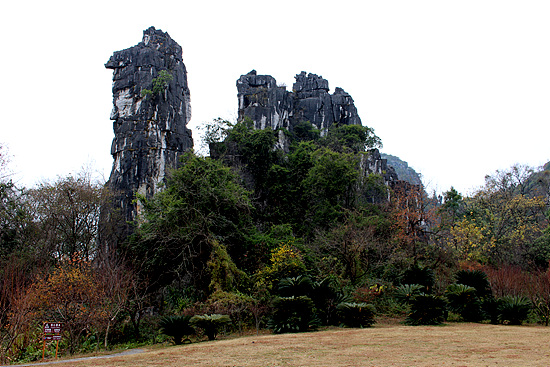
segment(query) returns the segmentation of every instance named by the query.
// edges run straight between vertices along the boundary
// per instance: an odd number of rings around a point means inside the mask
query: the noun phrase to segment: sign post
[[[55,357],[57,360],[59,340],[61,340],[62,323],[49,322],[44,322],[43,325],[43,362],[45,355],[46,341],[56,341],[56,350]]]

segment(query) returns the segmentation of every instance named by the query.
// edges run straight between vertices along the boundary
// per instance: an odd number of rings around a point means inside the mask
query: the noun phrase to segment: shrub
[[[500,308],[500,304],[502,303],[501,299],[498,299],[494,297],[487,297],[482,299],[481,304],[482,309],[484,314],[484,317],[489,319],[492,324],[498,324],[499,320]]]
[[[313,283],[309,277],[304,275],[300,275],[296,277],[292,277],[281,279],[278,285],[278,291],[279,295],[283,297],[302,296],[308,296],[312,293],[313,287]]]
[[[395,298],[400,302],[406,304],[410,303],[412,299],[422,293],[423,286],[418,284],[405,284],[396,288],[395,293]]]
[[[446,318],[446,300],[442,297],[433,295],[421,294],[410,299],[411,310],[406,319],[406,323],[410,325],[438,325],[444,322]]]
[[[415,265],[405,271],[403,275],[401,283],[404,284],[418,284],[424,287],[423,291],[426,293],[430,293],[435,283],[435,278],[434,273],[432,269],[419,267],[418,265]]]
[[[450,311],[457,313],[466,321],[479,321],[483,319],[483,315],[480,300],[477,296],[476,288],[462,284],[452,284],[447,287],[446,295]]]
[[[531,308],[531,302],[526,297],[520,296],[505,296],[500,299],[499,312],[499,321],[503,323],[507,322],[511,325],[521,325],[528,317],[529,312]]]
[[[148,96],[152,96],[162,92],[167,88],[170,82],[173,78],[172,74],[166,70],[162,70],[157,77],[152,79],[152,86],[153,84],[152,90],[148,89],[144,89],[140,92],[142,97]]]
[[[360,327],[358,328],[368,327],[372,326],[375,322],[376,309],[373,304],[361,303],[357,303],[341,302],[337,307],[337,312],[343,326],[350,327]]]
[[[487,274],[480,270],[461,270],[456,273],[455,278],[457,284],[463,284],[475,288],[477,295],[477,297],[481,298],[488,297],[492,294],[490,285]]]
[[[352,300],[341,291],[337,290],[336,284],[332,278],[325,278],[319,281],[313,282],[313,287],[309,296],[313,301],[317,312],[317,316],[320,318],[322,324],[325,325],[337,324],[336,307],[339,303]]]
[[[221,291],[216,291],[204,302],[202,312],[200,313],[217,314],[223,314],[229,316],[240,333],[242,333],[243,327],[244,326],[248,325],[253,326],[253,316],[250,309],[254,305],[255,301],[252,297],[237,292],[233,293]]]
[[[284,278],[298,277],[306,272],[306,267],[303,261],[301,252],[292,244],[292,241],[288,241],[287,243],[283,243],[272,251],[270,260],[268,265],[261,269],[257,274],[258,279],[266,283],[270,287],[277,285],[280,280]]]
[[[161,332],[166,335],[172,338],[173,342],[177,345],[181,344],[186,340],[190,340],[183,337],[194,334],[194,330],[190,323],[191,316],[181,315],[183,316],[168,316],[161,319],[159,324]]]
[[[275,333],[298,332],[303,332],[318,328],[319,321],[314,312],[314,302],[308,297],[300,296],[298,297],[278,297],[273,302],[273,307],[274,311],[270,320],[268,323],[268,327]]]
[[[204,315],[199,315],[193,316],[190,320],[190,324],[197,328],[202,329],[207,336],[209,340],[215,340],[220,328],[225,325],[231,323],[231,319],[228,315],[214,314],[210,315],[206,314]]]

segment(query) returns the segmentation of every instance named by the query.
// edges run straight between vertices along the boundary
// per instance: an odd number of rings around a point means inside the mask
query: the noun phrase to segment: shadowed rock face
[[[238,110],[239,121],[249,118],[253,121],[255,129],[271,128],[275,130],[281,128],[292,131],[297,124],[308,121],[321,131],[321,135],[325,135],[332,125],[361,125],[361,120],[359,116],[352,97],[341,88],[336,88],[334,93],[330,95],[328,81],[315,74],[307,73],[303,71],[295,76],[295,81],[292,92],[286,90],[285,86],[278,86],[276,81],[271,75],[257,75],[257,71],[253,70],[246,75],[242,75],[237,81],[238,99],[239,103]],[[361,155],[360,166],[364,179],[371,173],[382,175],[387,186],[398,179],[397,174],[380,155],[378,149],[374,149]],[[280,133],[276,148],[286,150],[288,143],[284,134]],[[230,165],[239,160],[237,154],[233,152],[225,157]],[[211,156],[217,156],[216,146],[211,146]]]
[[[190,96],[187,82],[186,69],[182,59],[182,49],[168,34],[152,27],[144,31],[143,41],[133,47],[114,53],[104,67],[113,70],[113,109],[111,115],[115,135],[111,149],[114,161],[108,184],[115,194],[115,206],[119,208],[127,221],[134,221],[140,209],[138,204],[133,203],[136,193],[151,198],[165,180],[168,169],[176,167],[180,155],[193,147],[192,133],[186,126],[191,117]],[[169,76],[160,86],[160,91],[146,95],[141,94],[143,90],[154,90],[154,81],[158,79],[162,72],[168,72]]]
[[[292,131],[295,125],[304,121],[308,121],[321,130],[321,135],[325,134],[329,127],[335,124],[347,124],[360,125],[361,121],[351,96],[340,88],[336,88],[334,93],[330,95],[328,81],[317,75],[303,72],[295,76],[296,81],[293,86],[293,92],[287,91],[285,87],[279,87],[273,77],[268,75],[258,75],[254,69],[249,73],[240,77],[237,82],[239,105],[238,112],[239,120],[249,117],[254,123],[255,128],[262,129],[269,127],[274,129],[283,128]]]

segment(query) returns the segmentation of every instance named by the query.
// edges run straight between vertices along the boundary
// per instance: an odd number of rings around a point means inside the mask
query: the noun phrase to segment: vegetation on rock
[[[369,128],[334,127],[322,138],[311,124],[303,123],[293,131],[254,130],[247,120],[236,124],[222,123],[211,137],[217,158],[200,157],[189,151],[181,159],[181,167],[172,171],[162,190],[149,199],[138,194],[141,215],[134,224],[134,235],[112,248],[108,239],[116,235],[119,217],[111,211],[102,224],[100,210],[113,194],[84,175],[64,178],[29,189],[20,189],[5,176],[0,184],[0,345],[3,357],[19,361],[37,359],[38,324],[46,319],[66,323],[61,349],[72,353],[132,341],[143,341],[149,334],[159,338],[161,331],[179,344],[195,325],[213,340],[222,328],[230,333],[266,327],[278,333],[312,331],[324,325],[372,326],[379,314],[399,317],[410,324],[441,324],[450,312],[454,320],[516,324],[535,321],[547,325],[550,319],[550,237],[546,171],[519,166],[487,176],[486,185],[470,196],[464,196],[452,188],[439,199],[426,194],[422,187],[400,182],[387,186],[379,175],[366,175],[360,168],[360,157],[381,143]],[[282,135],[287,139],[286,149],[274,149]]]

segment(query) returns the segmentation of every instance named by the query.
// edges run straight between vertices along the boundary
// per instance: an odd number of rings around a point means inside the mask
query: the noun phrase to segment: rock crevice
[[[177,166],[179,156],[193,147],[192,133],[186,126],[191,117],[190,94],[187,82],[187,72],[182,57],[182,48],[166,33],[151,27],[144,32],[142,41],[135,46],[114,53],[104,67],[113,70],[113,109],[110,117],[113,122],[114,137],[111,148],[114,161],[108,184],[115,196],[115,205],[121,209],[124,217],[127,221],[135,221],[140,207],[134,201],[136,192],[150,199],[159,189],[165,180],[168,169]],[[159,83],[161,90],[153,93],[156,80],[165,75],[164,83]]]
[[[358,125],[362,124],[352,97],[341,88],[337,86],[333,94],[329,93],[329,82],[320,76],[303,71],[295,76],[295,82],[291,91],[287,91],[286,87],[278,86],[275,78],[269,75],[259,75],[253,70],[247,74],[242,76],[237,80],[238,100],[238,117],[239,121],[249,118],[253,123],[255,129],[271,128],[275,130],[282,128],[292,132],[297,124],[308,121],[320,131],[321,135],[325,135],[332,125]],[[391,166],[387,166],[387,161],[381,157],[378,149],[374,149],[361,155],[360,168],[364,177],[371,173],[382,175],[387,186],[398,179],[397,175]],[[277,146],[288,146],[288,142],[280,141]]]
[[[255,128],[262,129],[269,127],[275,129],[284,128],[290,131],[300,122],[308,121],[320,130],[322,135],[326,134],[331,125],[338,124],[353,124],[360,125],[361,121],[351,96],[341,88],[336,88],[334,94],[329,94],[329,82],[320,76],[303,71],[295,76],[296,80],[291,91],[287,91],[286,87],[278,86],[276,81],[271,75],[260,75],[254,70],[240,77],[237,81],[238,98],[239,102],[238,111],[239,121],[247,117],[254,121]]]

